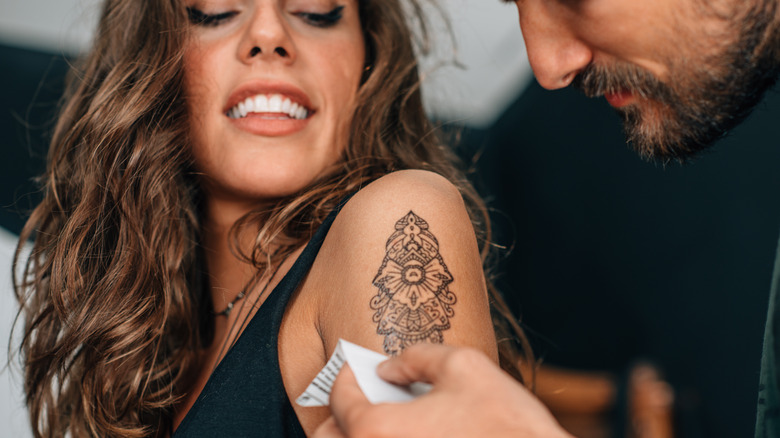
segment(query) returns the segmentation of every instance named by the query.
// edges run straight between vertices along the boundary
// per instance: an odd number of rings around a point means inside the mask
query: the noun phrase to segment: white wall
[[[429,113],[444,120],[456,120],[469,126],[486,127],[493,123],[519,94],[531,78],[514,5],[502,3],[498,0],[439,0],[439,4],[450,17],[457,43],[457,58],[466,69],[447,67],[430,72],[430,61],[424,69],[430,73],[424,84],[424,95]],[[0,0],[0,43],[67,53],[77,53],[87,47],[97,18],[96,9],[101,0]],[[435,26],[442,33],[438,39],[442,44],[437,60],[452,58],[446,43],[448,38],[442,26]]]
[[[446,67],[433,71],[423,84],[424,95],[429,113],[437,117],[474,127],[489,127],[520,94],[532,77],[519,27],[516,6],[495,0],[442,0],[438,2],[443,7],[452,26],[456,40],[455,57],[465,68]],[[442,25],[436,27],[438,31],[439,52],[434,58],[434,62],[452,58],[452,48],[445,44],[448,38]],[[430,69],[423,66],[423,72]]]
[[[76,53],[87,46],[93,32],[97,18],[97,6],[101,0],[0,0],[0,41],[4,43],[28,48],[67,53]]]
[[[6,367],[7,362],[8,343],[12,324],[18,307],[12,290],[11,273],[11,265],[17,239],[14,235],[0,227],[0,437],[6,437],[23,438],[31,436],[27,420],[27,415],[23,401],[22,383],[21,373],[16,361],[11,367]],[[17,335],[12,345],[18,345],[19,336]]]

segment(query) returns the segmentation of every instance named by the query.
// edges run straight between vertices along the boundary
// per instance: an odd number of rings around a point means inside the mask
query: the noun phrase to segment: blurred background
[[[603,99],[587,99],[574,90],[544,91],[533,80],[525,55],[514,7],[497,1],[451,0],[442,3],[456,36],[453,44],[441,22],[435,27],[439,49],[424,64],[426,106],[433,117],[461,133],[460,153],[474,166],[474,179],[492,205],[498,245],[506,246],[498,275],[502,290],[527,331],[545,369],[565,373],[550,385],[540,372],[540,390],[557,396],[567,391],[566,381],[603,394],[597,414],[603,424],[597,436],[621,436],[631,420],[632,371],[639,364],[650,362],[675,393],[670,408],[673,437],[752,437],[763,331],[773,262],[780,224],[780,152],[777,123],[780,118],[780,97],[773,91],[752,117],[707,154],[688,166],[652,164],[639,159],[624,142],[618,118]],[[39,196],[32,178],[42,171],[47,144],[69,61],[87,48],[96,17],[96,0],[2,0],[0,27],[0,177],[0,297],[0,338],[8,340],[16,306],[10,284],[10,263],[16,236]],[[0,370],[0,436],[28,437],[17,366]],[[575,398],[568,410],[582,409],[589,401]],[[464,68],[451,66],[455,58]]]

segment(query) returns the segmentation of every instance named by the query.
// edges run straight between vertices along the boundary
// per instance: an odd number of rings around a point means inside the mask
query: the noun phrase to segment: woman
[[[473,219],[478,231],[486,226],[483,204],[453,164],[449,151],[437,141],[423,113],[413,49],[402,6],[392,0],[107,0],[94,46],[80,72],[73,77],[52,141],[42,200],[24,229],[20,243],[35,235],[34,248],[16,288],[26,323],[22,352],[25,361],[27,400],[36,436],[167,436],[264,434],[299,436],[312,432],[327,416],[327,408],[304,408],[291,404],[326,361],[340,337],[391,355],[416,342],[443,342],[478,347],[494,360],[498,359]]]

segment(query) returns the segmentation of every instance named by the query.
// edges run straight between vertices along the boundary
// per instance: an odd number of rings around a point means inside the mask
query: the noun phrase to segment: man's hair
[[[755,0],[754,4],[744,12],[744,18],[734,23],[742,28],[736,29],[741,43],[732,45],[728,54],[735,59],[741,59],[744,63],[743,68],[736,72],[733,79],[744,83],[746,92],[742,98],[742,102],[736,106],[730,128],[736,126],[747,117],[761,100],[764,95],[776,82],[780,73],[780,13],[777,0]],[[745,5],[740,1],[735,1],[736,14],[740,14],[739,9],[744,9]]]

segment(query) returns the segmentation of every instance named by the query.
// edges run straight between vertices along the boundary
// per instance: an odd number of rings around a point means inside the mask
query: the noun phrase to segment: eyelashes
[[[188,7],[186,8],[189,21],[194,25],[206,27],[215,27],[227,22],[238,14],[237,10],[215,14],[208,14],[194,7]],[[294,13],[299,17],[312,26],[325,28],[333,26],[341,20],[343,13],[344,6],[338,6],[328,12],[323,14],[318,13],[302,12]]]
[[[342,17],[344,6],[337,6],[332,10],[324,14],[301,12],[295,14],[302,18],[310,24],[319,27],[329,27],[334,25],[339,22]]]
[[[195,25],[207,27],[215,27],[229,20],[239,13],[235,11],[226,12],[217,14],[207,14],[200,10],[193,7],[187,7],[187,13],[190,22]]]

